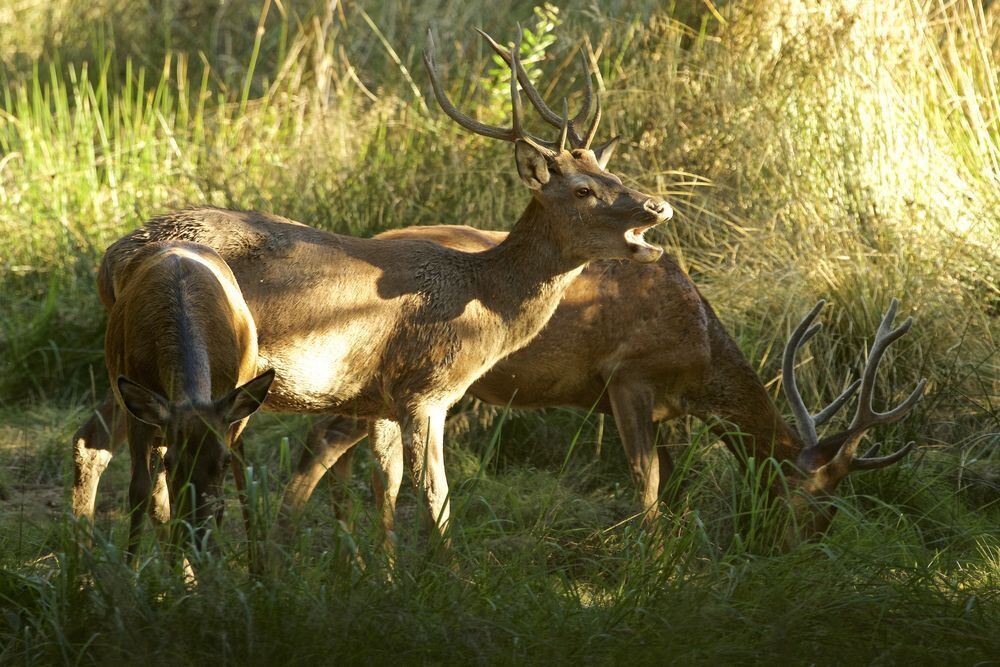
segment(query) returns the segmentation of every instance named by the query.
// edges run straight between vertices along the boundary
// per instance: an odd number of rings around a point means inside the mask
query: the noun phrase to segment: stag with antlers
[[[912,320],[891,331],[898,304],[894,298],[875,336],[863,375],[825,409],[810,416],[794,382],[794,357],[803,344],[820,330],[814,322],[824,302],[817,304],[786,343],[782,383],[799,428],[785,421],[766,389],[707,301],[671,256],[665,255],[653,265],[594,262],[567,288],[566,296],[544,330],[526,346],[505,359],[472,385],[469,393],[490,404],[523,408],[569,406],[611,414],[615,418],[647,524],[658,517],[666,483],[674,467],[666,447],[656,447],[657,422],[691,414],[709,423],[734,454],[762,459],[772,456],[786,464],[787,483],[775,492],[789,492],[797,521],[786,537],[787,544],[825,532],[836,508],[827,502],[842,479],[852,471],[881,469],[903,459],[913,443],[886,457],[857,457],[858,443],[868,429],[903,419],[923,395],[924,381],[897,407],[886,413],[875,412],[871,405],[877,368],[888,346],[909,330]],[[365,437],[366,426],[345,418],[331,418],[315,424],[283,502],[283,522],[292,523],[327,470],[333,468],[341,484],[349,478],[355,445]],[[384,237],[424,239],[467,251],[493,247],[507,235],[453,225],[392,230]],[[856,416],[846,430],[819,441],[815,431],[841,408],[861,388]],[[343,493],[337,509],[344,519],[350,513]]]
[[[793,542],[800,534],[811,535],[825,532],[837,507],[829,503],[816,503],[832,496],[839,483],[851,472],[884,468],[899,461],[912,450],[914,443],[910,442],[891,454],[874,457],[880,446],[876,445],[864,456],[857,456],[857,449],[864,435],[873,427],[895,423],[907,415],[923,395],[927,380],[921,379],[909,396],[894,408],[885,412],[877,412],[873,406],[873,392],[878,367],[887,348],[909,330],[914,320],[908,318],[897,328],[892,328],[899,302],[893,298],[879,326],[869,351],[862,377],[854,382],[829,405],[814,415],[808,411],[797,387],[794,371],[796,352],[811,338],[821,330],[823,324],[813,324],[826,301],[820,300],[795,329],[784,350],[782,368],[783,388],[793,413],[801,446],[791,477],[793,486],[802,492],[791,497],[798,524],[787,539]],[[840,410],[859,389],[858,404],[852,420],[847,428],[833,435],[820,439],[816,430]]]
[[[449,520],[448,489],[443,460],[443,430],[446,412],[485,371],[530,341],[548,321],[567,288],[591,260],[610,259],[656,262],[663,251],[643,240],[644,231],[672,217],[668,203],[628,187],[604,168],[617,140],[590,149],[600,118],[599,110],[581,135],[576,126],[590,115],[592,93],[586,94],[585,110],[570,119],[566,110],[561,118],[542,102],[519,62],[520,32],[510,56],[512,123],[508,129],[485,125],[458,111],[449,101],[435,69],[433,40],[429,39],[425,59],[436,97],[447,115],[463,128],[480,135],[513,143],[517,173],[531,194],[531,201],[505,241],[477,252],[464,252],[414,239],[361,239],[324,232],[271,214],[204,208],[181,211],[157,217],[113,244],[103,256],[99,283],[105,305],[115,303],[115,277],[146,244],[181,238],[213,247],[231,268],[257,325],[261,368],[275,368],[276,376],[264,408],[269,410],[357,415],[371,421],[370,435],[380,473],[383,522],[388,535],[392,534],[394,510],[405,456],[437,528],[443,531]],[[78,479],[92,479],[101,471],[86,467],[118,444],[101,425],[114,423],[114,404],[109,401],[77,434],[74,445]],[[546,141],[525,132],[519,85],[546,122],[559,127],[558,140]],[[78,515],[93,515],[93,485],[78,484],[74,489],[73,508]]]

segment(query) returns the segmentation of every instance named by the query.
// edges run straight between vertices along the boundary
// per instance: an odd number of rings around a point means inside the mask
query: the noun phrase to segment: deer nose
[[[666,201],[655,199],[647,199],[644,204],[644,208],[646,211],[655,215],[662,221],[670,219],[673,213],[672,209]]]

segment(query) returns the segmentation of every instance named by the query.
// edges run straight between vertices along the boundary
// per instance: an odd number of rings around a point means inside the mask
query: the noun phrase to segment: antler
[[[573,148],[588,148],[594,137],[600,117],[600,105],[598,100],[598,110],[584,138],[580,137],[573,125],[582,121],[589,115],[594,95],[589,73],[584,62],[587,85],[584,106],[573,119],[569,119],[567,102],[564,98],[563,115],[559,116],[544,102],[532,83],[520,60],[521,29],[519,25],[513,50],[508,51],[482,30],[477,30],[511,69],[512,126],[508,128],[495,127],[480,122],[459,111],[451,102],[440,81],[435,62],[435,47],[432,32],[428,30],[427,48],[424,54],[424,60],[435,96],[443,111],[461,126],[477,134],[506,141],[524,140],[542,151],[552,154],[565,149],[567,139]],[[528,134],[522,127],[523,110],[518,89],[518,82],[534,107],[546,122],[560,129],[559,142],[543,140]]]
[[[566,114],[562,117],[555,113],[544,101],[532,83],[528,74],[520,60],[512,58],[512,52],[501,45],[483,30],[476,28],[477,31],[508,66],[515,72],[521,86],[529,100],[545,121],[555,127],[561,127]],[[570,144],[573,148],[589,148],[597,129],[600,118],[600,104],[598,99],[598,110],[582,138],[576,130],[576,125],[585,122],[590,114],[595,99],[591,73],[586,56],[581,49],[581,64],[586,86],[583,107],[567,124]]]
[[[795,356],[798,350],[812,337],[821,330],[822,324],[811,324],[826,303],[822,300],[811,310],[795,329],[784,350],[782,372],[784,391],[793,411],[798,430],[805,447],[804,452],[817,452],[824,454],[818,459],[828,463],[835,459],[847,464],[847,471],[876,469],[890,465],[902,459],[912,448],[912,442],[890,455],[875,458],[871,456],[879,447],[874,447],[866,456],[855,458],[857,446],[865,432],[874,426],[893,423],[905,417],[922,396],[926,383],[925,379],[920,380],[916,388],[901,404],[886,412],[877,412],[872,405],[872,395],[878,367],[887,348],[908,331],[912,324],[912,316],[896,329],[891,329],[899,302],[894,297],[881,322],[869,353],[861,379],[854,382],[828,406],[815,415],[809,413],[797,387],[794,374]],[[849,400],[860,387],[860,392],[857,410],[847,429],[820,442],[815,428],[829,419]]]

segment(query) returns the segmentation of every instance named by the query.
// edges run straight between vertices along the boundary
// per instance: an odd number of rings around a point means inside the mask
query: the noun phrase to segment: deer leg
[[[152,484],[151,503],[149,507],[149,513],[161,543],[170,543],[169,526],[171,515],[170,499],[166,471],[162,463],[166,453],[166,449],[162,444],[161,439],[157,433],[155,439],[160,442],[153,443],[153,448],[157,453],[157,460],[150,460],[150,469],[152,477]]]
[[[380,513],[386,551],[391,557],[394,553],[395,541],[394,527],[396,502],[403,474],[403,455],[400,429],[397,423],[390,420],[380,419],[369,423],[369,441],[376,465],[372,480],[375,493],[376,504]]]
[[[109,392],[105,399],[90,418],[77,430],[73,437],[73,455],[74,477],[71,502],[71,509],[75,517],[85,518],[92,523],[95,511],[96,494],[100,478],[110,462],[114,452],[125,438],[125,415],[117,405],[113,395]]]
[[[403,449],[409,461],[414,482],[418,488],[422,491],[430,518],[443,547],[447,550],[450,546],[450,541],[447,537],[447,530],[450,514],[449,492],[444,463],[443,444],[443,432],[446,413],[446,409],[436,408],[426,408],[418,411],[407,419],[402,429]]]
[[[353,462],[356,448],[352,447],[343,453],[339,459],[333,464],[335,483],[333,488],[335,513],[338,520],[348,530],[352,530],[353,516],[353,502],[350,490],[350,484],[353,474]]]
[[[344,417],[332,417],[318,422],[310,431],[296,470],[288,486],[283,499],[281,511],[281,523],[286,525],[295,521],[321,479],[331,467],[335,467],[335,473],[340,480],[341,474],[336,467],[345,455],[353,451],[353,447],[364,438],[368,431],[368,425],[363,421],[357,421]],[[343,522],[344,516],[341,504],[337,503],[336,509],[338,518]],[[350,464],[351,456],[347,456],[347,477],[350,478]]]
[[[251,540],[252,530],[251,515],[247,491],[246,468],[246,463],[244,455],[244,445],[242,434],[248,420],[244,419],[234,425],[230,433],[230,468],[234,476],[234,481],[237,491],[247,538]],[[221,526],[223,516],[221,510],[217,518],[217,523]]]
[[[644,387],[637,387],[626,383],[612,382],[607,389],[616,422],[629,463],[630,471],[639,493],[641,506],[644,512],[643,522],[649,526],[659,515],[660,465],[655,449],[656,424],[652,419],[653,401],[652,392]]]
[[[659,482],[658,493],[659,497],[665,500],[669,506],[672,500],[672,496],[668,495],[669,491],[668,486],[674,474],[675,466],[669,451],[665,445],[661,445],[656,447],[659,469]]]
[[[229,433],[230,463],[230,468],[233,474],[241,511],[248,547],[248,567],[251,573],[257,573],[261,572],[262,555],[257,553],[255,534],[249,496],[247,490],[246,464],[242,434],[249,419],[244,419],[233,425]],[[221,508],[216,517],[217,527],[221,529],[223,514]]]
[[[134,563],[144,518],[149,507],[153,489],[152,466],[152,453],[156,437],[156,428],[129,416],[127,420],[127,430],[131,460],[131,477],[129,487],[129,511],[130,523],[127,553],[128,563]]]

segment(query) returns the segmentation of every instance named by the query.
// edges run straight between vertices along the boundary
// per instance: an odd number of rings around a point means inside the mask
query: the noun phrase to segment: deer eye
[[[579,198],[585,198],[592,195],[592,190],[586,187],[582,187],[577,189],[575,194]]]

